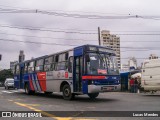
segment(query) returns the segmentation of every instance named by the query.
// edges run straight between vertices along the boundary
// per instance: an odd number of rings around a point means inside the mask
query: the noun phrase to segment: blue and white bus
[[[100,46],[92,45],[83,45],[66,51],[60,52],[53,54],[44,56],[30,60],[19,63],[15,65],[14,79],[15,87],[18,89],[25,89],[26,94],[31,94],[37,92],[43,92],[49,94],[56,92],[63,92],[63,98],[69,100],[73,99],[75,95],[89,94],[87,95],[93,99],[97,97],[100,92],[107,92],[120,90],[120,76],[118,68],[114,51],[112,49]]]

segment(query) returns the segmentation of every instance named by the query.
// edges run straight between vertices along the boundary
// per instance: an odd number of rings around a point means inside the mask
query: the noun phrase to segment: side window
[[[50,71],[51,65],[52,64],[46,64],[48,65],[44,65],[44,71]]]
[[[61,63],[56,63],[55,68],[56,71],[61,70],[66,70],[67,68],[67,62],[59,62]]]
[[[25,63],[24,73],[28,73],[28,67],[29,63]]]
[[[65,53],[65,61],[68,61],[69,54],[67,53],[69,52]]]
[[[52,63],[50,66],[50,71],[56,70],[55,69],[55,63]]]
[[[65,56],[64,55],[66,54],[61,54],[60,53],[58,62],[60,62],[64,61]]]
[[[72,66],[73,68],[73,57],[71,57],[69,58],[68,67],[68,72],[72,73],[72,68],[73,70]]]
[[[52,71],[54,67],[53,66],[54,56],[50,56],[50,57],[45,58],[44,71]]]
[[[44,69],[44,59],[38,59],[40,60],[36,60],[36,64],[35,69],[36,72],[43,71]]]
[[[55,56],[55,62],[54,67],[56,71],[61,70],[67,70],[68,68],[68,57],[69,55],[67,51],[66,53],[62,53],[58,55]],[[52,65],[52,67],[53,67],[53,66]]]
[[[15,68],[15,74],[19,74],[20,72],[19,65],[16,65]]]
[[[55,62],[58,62],[59,60],[59,55],[56,55],[55,58]]]
[[[14,72],[12,73],[16,74],[16,66],[18,65],[15,65],[14,68]]]
[[[50,57],[45,58],[45,63],[43,64],[48,64],[53,63],[54,59],[54,56],[50,56]]]
[[[28,73],[32,73],[34,70],[34,61],[30,62],[28,64]]]

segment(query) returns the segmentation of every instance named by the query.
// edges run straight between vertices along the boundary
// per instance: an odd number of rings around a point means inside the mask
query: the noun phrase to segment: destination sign
[[[97,48],[95,47],[89,47],[89,50],[93,51],[97,51]]]
[[[100,48],[99,47],[99,52],[103,52],[114,53],[114,51],[110,49]]]
[[[97,51],[101,52],[114,53],[115,53],[113,50],[105,48],[100,48],[92,46],[89,46],[88,49],[90,51],[95,51],[99,52]]]

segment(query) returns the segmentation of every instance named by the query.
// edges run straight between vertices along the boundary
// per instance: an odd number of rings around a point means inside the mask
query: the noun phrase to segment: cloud
[[[41,27],[42,29],[51,28],[59,28],[51,30],[57,30],[68,29],[65,31],[77,31],[77,29],[84,30],[91,30],[89,31],[80,31],[83,32],[90,32],[97,33],[97,28],[100,27],[102,31],[104,29],[109,30],[114,34],[118,33],[127,34],[139,34],[143,32],[133,32],[134,31],[160,31],[160,20],[150,20],[137,18],[133,19],[122,19],[124,20],[116,19],[107,19],[101,20],[80,18],[60,17],[57,16],[32,13],[25,14],[25,13],[4,14],[0,13],[0,25],[5,24],[12,26],[24,26]],[[123,0],[119,1],[115,0],[110,1],[108,0],[91,0],[82,0],[78,1],[72,0],[57,0],[59,1],[48,0],[47,2],[42,0],[34,0],[30,1],[22,0],[14,0],[14,2],[10,0],[0,0],[0,8],[12,8],[4,6],[12,6],[17,8],[15,9],[20,9],[24,8],[29,9],[50,10],[54,11],[72,13],[87,14],[110,15],[158,15],[160,9],[158,0],[153,1],[149,0],[133,0]],[[13,61],[18,59],[19,51],[24,50],[26,57],[26,59],[30,59],[32,57],[36,57],[52,53],[71,48],[74,46],[67,46],[67,44],[73,44],[77,45],[88,44],[93,44],[98,45],[98,38],[97,34],[72,34],[60,32],[49,32],[30,30],[0,27],[0,32],[4,31],[4,32],[8,34],[0,34],[0,39],[4,38],[9,39],[27,41],[44,42],[51,43],[66,44],[66,46],[50,45],[39,45],[35,44],[10,42],[0,41],[0,52],[3,56],[2,60],[0,63],[0,67],[5,68],[9,68],[9,62]],[[160,40],[158,35],[143,36],[137,35],[119,35],[121,40],[121,46],[136,47],[150,47],[159,46],[160,42],[122,42],[125,41],[145,41]],[[141,51],[127,51],[128,50],[121,47],[121,51],[126,51],[121,53],[123,58],[134,56],[138,58],[144,58],[148,57],[150,53],[155,53],[160,56],[159,50]],[[39,38],[22,36],[6,35],[11,34],[23,35],[45,37],[60,38],[64,38],[67,40],[59,39]],[[127,61],[122,59],[122,63],[125,63]],[[138,60],[139,64],[144,60]],[[120,32],[113,32],[115,31],[122,31]],[[75,29],[73,30],[67,30],[69,29]],[[81,40],[77,40],[75,39],[83,39]],[[132,32],[127,32],[131,30]],[[75,40],[70,40],[74,38]],[[94,41],[87,41],[92,40]]]

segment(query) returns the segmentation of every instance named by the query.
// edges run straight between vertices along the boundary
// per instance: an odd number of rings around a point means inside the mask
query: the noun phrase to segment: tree
[[[5,70],[1,70],[0,73],[0,82],[4,83],[5,79],[8,78],[13,78],[14,77],[12,72],[11,69],[3,69]]]

